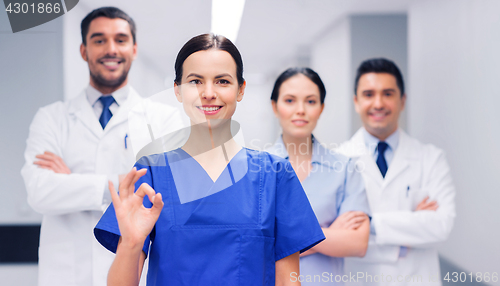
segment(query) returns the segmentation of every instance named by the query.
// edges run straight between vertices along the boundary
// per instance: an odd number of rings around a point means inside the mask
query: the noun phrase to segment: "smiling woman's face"
[[[235,111],[237,102],[241,101],[244,93],[245,83],[240,86],[237,81],[236,68],[236,64],[233,58],[228,52],[214,49],[195,52],[187,57],[182,66],[183,70],[181,85],[175,85],[175,92],[178,100],[183,103],[184,110],[194,124],[205,122],[211,119],[230,119]]]
[[[279,95],[276,102],[272,101],[274,112],[278,119],[283,130],[283,134],[295,138],[303,138],[311,135],[323,110],[323,105],[320,100],[320,92],[318,86],[307,77],[300,73],[295,75],[283,82],[279,89]]]

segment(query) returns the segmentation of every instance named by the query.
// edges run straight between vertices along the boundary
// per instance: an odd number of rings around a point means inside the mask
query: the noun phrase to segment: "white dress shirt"
[[[97,118],[99,120],[103,110],[103,105],[99,98],[104,95],[99,91],[89,84],[85,91],[86,93],[87,99],[92,107]],[[106,94],[105,96],[109,95],[113,96],[115,101],[110,105],[109,109],[112,114],[116,114],[123,103],[127,100],[130,89],[130,87],[128,84],[123,87],[110,94]],[[108,179],[114,184],[115,189],[118,189],[119,181],[119,175],[115,174],[111,174],[113,175],[108,175]],[[107,203],[111,203],[111,195],[107,184],[103,196],[103,202]]]

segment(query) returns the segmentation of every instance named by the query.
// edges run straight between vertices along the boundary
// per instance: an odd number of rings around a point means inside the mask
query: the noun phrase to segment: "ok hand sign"
[[[154,190],[146,183],[142,183],[135,193],[135,184],[139,178],[146,174],[147,169],[142,169],[138,171],[134,167],[125,177],[119,186],[119,195],[116,191],[111,181],[109,183],[109,187],[121,235],[121,243],[126,243],[130,245],[142,245],[152,230],[160,214],[164,204],[160,193],[156,194]],[[146,195],[153,204],[152,208],[147,208],[143,206],[143,200]]]

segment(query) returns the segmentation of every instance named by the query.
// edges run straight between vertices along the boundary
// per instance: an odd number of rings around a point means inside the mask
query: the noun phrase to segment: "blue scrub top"
[[[322,227],[329,227],[338,216],[349,211],[362,211],[369,215],[369,206],[363,181],[360,173],[356,171],[355,162],[351,159],[327,149],[323,146],[313,137],[312,156],[311,160],[312,166],[311,172],[308,176],[302,183],[304,189],[319,222]],[[344,259],[340,257],[331,257],[318,253],[317,253],[300,258],[300,273],[305,278],[301,285],[328,285],[328,283],[336,285],[342,285],[343,283],[335,282],[335,275],[344,275]],[[270,153],[288,159],[288,154],[281,135],[272,147],[266,151]],[[312,282],[308,282],[309,276]]]
[[[144,182],[154,188],[157,193],[161,193],[165,204],[157,223],[145,242],[143,250],[150,258],[147,279],[148,285],[275,285],[275,261],[299,251],[304,251],[323,240],[324,236],[299,180],[288,161],[265,152],[256,151],[244,148],[232,159],[217,181],[213,182],[206,172],[191,156],[181,149],[141,158],[136,164],[137,169],[147,168],[148,172],[136,184],[136,189]],[[97,240],[110,251],[116,252],[120,233],[113,206],[111,204],[93,231]],[[147,207],[151,207],[151,203],[146,196],[143,203]],[[195,195],[185,194],[188,190],[194,190]]]

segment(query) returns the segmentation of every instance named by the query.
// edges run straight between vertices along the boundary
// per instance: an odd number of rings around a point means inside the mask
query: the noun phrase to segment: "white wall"
[[[24,152],[30,124],[38,108],[62,99],[63,86],[62,81],[62,19],[59,18],[31,29],[13,34],[9,23],[7,14],[2,11],[0,15],[0,99],[2,103],[0,107],[0,166],[0,225],[27,225],[38,224],[41,220],[41,215],[33,211],[27,203],[27,196],[23,180],[20,171],[24,163]],[[0,286],[26,286],[37,285],[37,264],[25,263],[27,264],[0,264]]]
[[[0,137],[0,194],[0,224],[36,224],[41,220],[41,216],[33,211],[27,203],[27,196],[23,180],[20,171],[24,163],[24,152],[30,124],[38,108],[48,104],[62,99],[62,48],[62,20],[59,18],[31,29],[13,34],[8,19],[7,12],[0,12]]]
[[[440,1],[414,1],[409,10],[409,54],[408,127],[410,134],[424,142],[430,142],[445,150],[450,164],[457,189],[457,216],[454,228],[448,242],[441,247],[441,255],[467,271],[492,272],[500,272],[500,223],[500,185],[498,181],[500,170],[500,114],[498,110],[500,103],[500,1],[490,0],[473,1],[461,0],[444,0]]]
[[[245,146],[252,149],[262,150],[270,147],[279,135],[280,131],[278,122],[273,113],[270,98],[272,89],[274,82],[272,79],[262,83],[252,84],[249,79],[243,100],[238,104],[233,120],[237,121],[240,125],[242,129],[242,133],[245,140]]]
[[[327,93],[325,100],[325,107],[317,126],[315,130],[315,136],[323,143],[330,147],[334,147],[335,144],[339,144],[348,139],[351,135],[351,112],[353,112],[351,106],[352,94],[350,80],[351,66],[350,26],[348,17],[343,17],[338,21],[334,22],[325,34],[312,45],[311,54],[311,68],[315,70],[320,76],[325,85]]]
[[[36,286],[38,279],[38,266],[35,264],[10,264],[6,265],[0,265],[0,280],[2,286]]]
[[[80,29],[80,24],[82,20],[90,10],[86,9],[80,2],[79,5],[75,6],[71,11],[62,17],[63,23],[63,41],[62,45],[63,49],[63,66],[65,71],[63,75],[64,89],[64,99],[68,99],[76,97],[88,84],[89,80],[88,64],[80,57],[80,44],[82,43]]]

